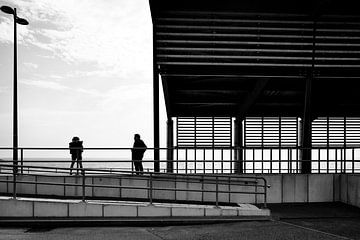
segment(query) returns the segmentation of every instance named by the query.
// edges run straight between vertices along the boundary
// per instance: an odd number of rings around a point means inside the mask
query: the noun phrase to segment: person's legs
[[[138,159],[137,161],[136,159],[134,162],[136,174],[139,175],[140,168],[139,163]]]
[[[81,153],[78,157],[77,161],[78,165],[78,171],[80,168],[81,173],[83,173],[83,171],[82,158]]]
[[[138,164],[139,164],[139,170],[140,174],[143,174],[143,167],[141,159]]]
[[[71,155],[72,159],[72,160],[70,168],[70,175],[72,175],[72,170],[74,166],[76,158],[77,157],[73,154]]]

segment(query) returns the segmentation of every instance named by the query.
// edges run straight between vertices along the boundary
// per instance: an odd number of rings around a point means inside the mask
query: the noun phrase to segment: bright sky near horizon
[[[150,148],[153,144],[152,85],[152,24],[148,0],[63,0],[59,1],[49,0],[0,0],[0,5],[16,6],[19,17],[27,18],[30,24],[26,26],[18,25],[18,87],[19,147],[66,147],[72,136],[79,136],[84,142],[84,147],[128,147],[132,145],[134,133],[139,133]],[[11,16],[1,12],[0,19],[0,147],[12,147],[13,58],[13,20]],[[165,125],[163,99],[160,95],[161,111],[161,124]],[[164,130],[161,126],[161,138],[164,143]]]

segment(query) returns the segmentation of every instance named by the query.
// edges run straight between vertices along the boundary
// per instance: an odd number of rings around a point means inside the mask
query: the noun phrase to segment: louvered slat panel
[[[360,118],[340,117],[337,118],[333,117],[327,118],[320,118],[315,120],[312,125],[312,142],[313,146],[319,146],[323,147],[327,146],[332,147],[340,147],[349,146],[360,145]]]
[[[334,67],[341,68],[358,68],[360,64],[360,59],[355,53],[360,51],[360,18],[351,16],[322,16],[315,20],[309,15],[290,14],[240,13],[236,14],[232,13],[194,12],[166,12],[156,20],[157,54],[157,60],[160,65],[184,65],[205,66],[216,65],[225,66],[294,67],[311,67],[314,59],[315,67],[321,69]]]
[[[230,147],[232,142],[232,118],[223,118],[215,117],[217,118],[201,117],[193,117],[187,118],[183,117],[181,118],[177,118],[177,146],[180,147]]]
[[[245,123],[245,145],[248,147],[260,147],[273,146],[294,147],[298,146],[298,122],[297,118],[290,118],[286,117],[280,118],[275,118],[265,117],[263,118],[246,118]]]

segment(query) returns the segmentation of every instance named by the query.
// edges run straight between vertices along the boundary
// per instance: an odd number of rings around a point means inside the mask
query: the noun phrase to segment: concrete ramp
[[[198,203],[211,204],[215,205],[216,201],[221,205],[234,205],[238,203],[253,203],[257,204],[264,203],[264,195],[263,182],[256,179],[252,176],[225,176],[179,175],[155,174],[151,176],[147,175],[142,176],[125,174],[123,175],[118,174],[98,175],[87,175],[83,180],[82,176],[56,175],[24,175],[17,175],[16,193],[20,197],[25,197],[63,199],[81,199],[83,195],[87,199],[134,201],[150,202],[150,196],[154,202]],[[13,175],[4,176],[0,176],[0,195],[7,196],[13,196]]]
[[[180,204],[156,203],[151,204],[140,202],[114,201],[100,201],[90,200],[85,202],[78,200],[41,199],[29,198],[23,198],[13,199],[9,197],[0,197],[0,224],[22,221],[52,221],[56,220],[67,221],[81,221],[85,220],[92,221],[110,221],[114,222],[143,221],[160,221],[158,220],[173,222],[177,220],[185,221],[206,221],[210,220],[225,221],[256,220],[266,220],[270,218],[270,210],[266,209],[262,209],[250,204],[240,204],[234,207],[226,206],[217,207],[209,205],[202,205]]]

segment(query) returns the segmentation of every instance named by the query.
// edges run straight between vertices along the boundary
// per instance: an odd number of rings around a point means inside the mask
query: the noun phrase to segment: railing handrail
[[[72,169],[76,169],[88,171],[93,172],[105,172],[109,174],[121,173],[126,174],[132,174],[137,173],[137,171],[125,170],[109,170],[105,168],[70,168],[62,167],[40,166],[26,166],[27,168],[38,169],[55,169],[68,171]],[[151,172],[145,172],[144,170],[143,174],[169,175],[174,176],[185,176],[183,177],[196,176],[213,177],[213,178],[217,177],[213,174],[205,173],[198,173],[194,174],[190,173],[187,174],[183,173],[173,173],[155,172],[157,173]],[[262,177],[250,176],[246,176],[230,174],[217,174],[218,177],[224,177],[228,178],[229,177],[233,178],[246,179],[258,179]],[[0,167],[8,167],[10,168],[19,167],[19,165],[7,164],[0,164]]]
[[[243,193],[252,194],[264,194],[264,206],[266,209],[266,198],[268,185],[266,180],[264,177],[250,176],[244,176],[224,174],[215,175],[209,174],[183,174],[167,173],[149,172],[145,172],[141,177],[148,176],[149,180],[150,187],[132,187],[135,189],[145,189],[149,190],[149,200],[151,204],[153,200],[152,195],[153,190],[187,191],[192,192],[215,192],[216,196],[216,207],[219,203],[219,193],[236,193],[245,194]],[[216,185],[216,191],[201,189],[202,190],[186,189],[178,189],[175,187],[174,189],[166,188],[153,188],[154,175],[159,176],[163,175],[168,176],[176,175],[177,176],[183,176],[187,178],[192,177],[197,177],[197,180],[210,180],[208,178],[213,178],[211,179],[213,182],[215,177],[215,182],[210,183]],[[230,186],[234,179],[242,179],[241,182],[246,182],[245,179],[254,179],[257,180],[252,182],[256,184],[247,186],[255,186],[255,192],[244,192],[230,191],[230,187],[228,191],[220,190],[218,189],[219,184],[224,184],[224,182]],[[119,176],[119,173],[127,173],[133,174],[138,172],[134,171],[123,171],[119,170],[115,172],[114,171],[110,172],[109,170],[97,169],[79,168],[75,168],[80,170],[82,174],[79,176],[82,177],[82,197],[85,202],[85,187],[104,187],[103,185],[89,184],[85,184],[85,177],[87,172],[91,172],[100,171],[108,174],[109,178],[113,175]],[[30,184],[33,182],[25,181],[18,181],[16,177],[22,175],[13,170],[13,195],[16,199],[17,192],[16,188],[17,183],[25,183]],[[1,164],[0,163],[0,167],[6,167],[10,170],[15,169],[19,165]],[[38,166],[29,166],[29,168],[36,169],[55,169],[54,167]],[[70,184],[64,183],[42,183],[42,182],[38,184],[59,185],[65,186]],[[112,188],[128,188],[130,187],[118,186],[106,186]],[[265,190],[262,192],[258,192],[257,187],[263,188]],[[71,168],[56,168],[58,169],[65,170],[69,171]],[[265,183],[262,185],[258,184],[258,180],[261,180]],[[174,182],[179,178],[173,178]],[[222,181],[226,178],[228,181]],[[4,174],[1,171],[0,174]],[[25,175],[31,175],[30,173]],[[2,179],[0,182],[4,182]],[[157,181],[160,179],[156,179]],[[237,184],[241,186],[243,185]]]
[[[360,148],[360,145],[348,145],[350,144],[345,145],[339,144],[341,145],[333,145],[329,146],[323,145],[313,145],[312,147],[290,146],[267,145],[263,146],[187,146],[176,146],[168,148],[169,147],[161,147],[157,148],[151,147],[147,147],[147,150],[162,150],[191,149],[191,150],[196,149],[200,150],[203,149],[208,149],[212,150],[213,149],[217,150],[226,149],[230,150],[230,149],[234,150],[239,149],[239,150],[256,149],[293,149],[304,150],[315,149],[313,150],[322,149],[353,149]],[[0,147],[0,150],[12,150],[16,149],[21,150],[68,150],[72,149],[95,150],[123,150],[140,149],[144,149],[140,147],[138,148],[128,147],[82,147],[84,148],[76,147],[18,147],[17,148],[11,147]]]

